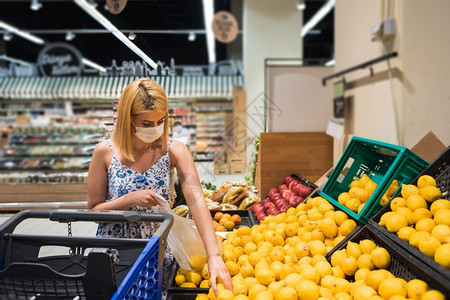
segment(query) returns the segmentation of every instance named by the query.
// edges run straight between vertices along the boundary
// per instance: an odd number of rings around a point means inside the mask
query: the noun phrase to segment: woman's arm
[[[155,192],[151,190],[143,190],[130,193],[110,201],[106,201],[107,197],[108,181],[108,167],[112,158],[111,151],[106,141],[101,141],[95,148],[90,163],[88,175],[88,209],[97,210],[129,210],[130,206],[137,205],[143,207],[152,206],[157,204]]]
[[[232,289],[231,280],[229,273],[220,255],[210,213],[203,195],[202,189],[194,162],[190,153],[186,146],[181,142],[174,140],[170,147],[169,152],[172,163],[176,166],[178,176],[182,185],[182,190],[188,206],[194,218],[194,220],[201,236],[208,256],[208,266],[210,274],[212,288],[216,294],[218,292],[216,284],[217,276],[221,279],[227,289]]]

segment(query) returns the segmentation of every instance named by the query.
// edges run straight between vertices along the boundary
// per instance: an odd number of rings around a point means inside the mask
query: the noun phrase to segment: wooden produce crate
[[[318,179],[333,166],[333,138],[324,132],[268,132],[261,133],[258,158],[255,177],[255,185],[258,189],[261,195],[267,195],[270,188],[278,185],[281,178],[293,173],[300,174],[312,182]]]

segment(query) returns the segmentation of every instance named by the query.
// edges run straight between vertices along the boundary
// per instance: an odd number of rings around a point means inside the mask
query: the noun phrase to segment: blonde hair
[[[161,143],[163,153],[167,152],[168,144],[168,128],[169,124],[168,115],[168,102],[166,94],[164,90],[156,81],[146,78],[141,78],[132,82],[125,87],[118,102],[117,113],[117,118],[114,130],[112,135],[112,139],[118,149],[127,160],[134,161],[131,140],[131,117],[143,113],[154,111],[165,113],[164,122],[164,130],[162,136],[158,139]]]

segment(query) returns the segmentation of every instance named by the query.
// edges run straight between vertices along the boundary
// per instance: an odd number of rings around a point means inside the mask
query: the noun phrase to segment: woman
[[[149,79],[143,78],[131,82],[124,90],[118,102],[117,114],[117,122],[111,139],[99,143],[93,152],[88,175],[88,208],[94,210],[133,210],[152,213],[157,202],[156,195],[164,197],[172,206],[174,201],[173,172],[175,168],[182,185],[182,190],[205,246],[208,257],[208,264],[213,291],[217,294],[216,280],[220,278],[227,289],[232,289],[230,275],[219,253],[210,213],[206,205],[195,164],[189,151],[183,143],[168,138],[168,103],[165,91],[158,83]],[[97,232],[97,236],[106,237],[149,238],[154,231],[151,225],[122,223],[100,223]],[[170,249],[166,249],[166,257],[164,265],[164,278],[163,287],[166,287],[172,257]]]

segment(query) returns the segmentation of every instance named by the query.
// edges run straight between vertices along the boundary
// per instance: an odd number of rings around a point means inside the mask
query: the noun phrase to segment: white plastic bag
[[[171,214],[174,218],[174,222],[168,234],[168,245],[181,268],[188,270],[193,270],[190,264],[190,259],[194,254],[206,258],[207,256],[205,248],[199,232],[193,220],[178,215],[172,211],[168,202],[162,197],[158,195],[159,206],[155,208],[161,213]]]

